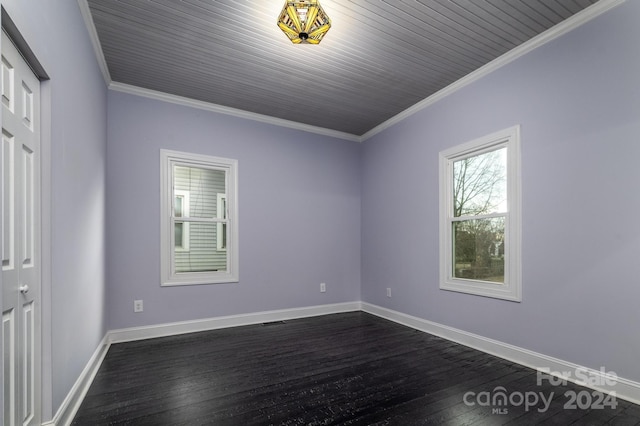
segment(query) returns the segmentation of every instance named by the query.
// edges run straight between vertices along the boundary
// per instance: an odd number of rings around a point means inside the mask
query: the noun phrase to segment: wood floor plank
[[[640,423],[640,412],[635,405],[620,400],[617,409],[595,410],[566,410],[564,392],[583,389],[571,384],[564,386],[538,385],[536,371],[452,342],[361,312],[353,312],[269,324],[223,329],[112,345],[107,354],[74,420],[73,425],[282,425],[432,425],[539,424],[629,424]],[[500,414],[464,395],[495,392],[500,386],[507,392],[533,393],[538,392],[555,395],[547,411],[540,412],[539,407],[507,406]]]

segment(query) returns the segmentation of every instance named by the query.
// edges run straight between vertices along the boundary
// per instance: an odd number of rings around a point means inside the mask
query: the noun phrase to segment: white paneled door
[[[2,136],[1,164],[2,266],[2,315],[4,410],[4,426],[40,424],[40,211],[40,83],[8,37],[3,31],[1,48]]]

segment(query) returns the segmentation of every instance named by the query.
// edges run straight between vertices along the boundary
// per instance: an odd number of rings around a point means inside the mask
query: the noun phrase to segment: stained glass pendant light
[[[294,44],[318,44],[329,29],[331,25],[331,21],[322,8],[317,0],[300,0],[298,1],[286,1],[285,5],[278,20],[278,25],[281,29]]]

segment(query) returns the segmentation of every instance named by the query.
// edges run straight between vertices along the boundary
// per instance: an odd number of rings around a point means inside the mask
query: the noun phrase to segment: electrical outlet
[[[320,283],[320,292],[326,292],[326,283]]]
[[[143,312],[143,300],[134,300],[134,312],[139,313],[139,312]]]
[[[391,298],[391,288],[388,288],[386,289],[387,297]]]

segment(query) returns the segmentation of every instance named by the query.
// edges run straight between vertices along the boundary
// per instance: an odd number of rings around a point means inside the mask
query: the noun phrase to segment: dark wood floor
[[[616,408],[597,409],[593,397],[593,409],[568,409],[566,391],[587,391],[570,383],[565,386],[537,385],[536,371],[359,311],[264,325],[248,326],[112,345],[74,421],[74,425],[306,425],[483,425],[514,424],[640,425],[640,406],[618,399]],[[482,396],[498,394],[501,386],[514,403],[487,405]],[[533,400],[534,394],[553,398],[547,409],[542,401],[526,409],[519,401],[519,394]]]

